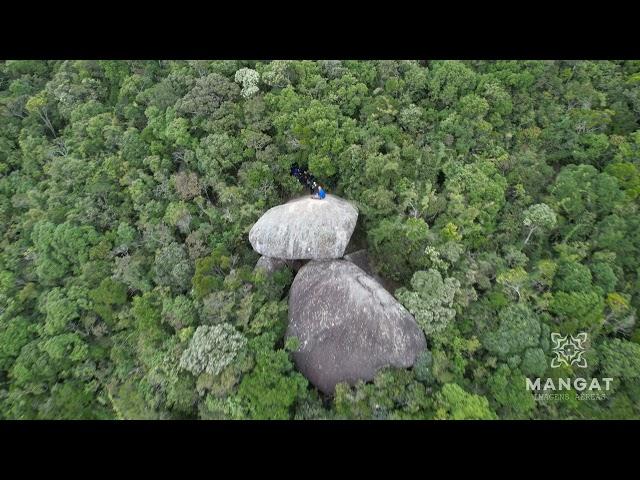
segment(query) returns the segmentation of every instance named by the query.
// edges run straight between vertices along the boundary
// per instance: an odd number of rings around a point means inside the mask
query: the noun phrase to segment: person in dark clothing
[[[299,180],[301,184],[309,188],[312,194],[312,198],[319,199],[324,199],[326,195],[324,190],[317,182],[312,174],[305,169],[301,168],[295,163],[291,166],[290,174]]]

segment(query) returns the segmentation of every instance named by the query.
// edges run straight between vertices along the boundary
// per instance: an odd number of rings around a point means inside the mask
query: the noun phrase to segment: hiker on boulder
[[[317,182],[314,177],[309,171],[298,166],[297,163],[294,163],[291,168],[290,173],[299,180],[301,184],[309,188],[312,194],[312,198],[317,199],[324,199],[326,195],[324,190]]]

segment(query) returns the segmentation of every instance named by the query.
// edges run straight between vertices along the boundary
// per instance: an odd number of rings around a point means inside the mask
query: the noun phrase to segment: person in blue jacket
[[[290,174],[297,178],[300,182],[300,183],[309,188],[312,194],[312,198],[317,199],[325,199],[326,193],[323,188],[319,185],[312,174],[306,170],[298,166],[297,163],[294,163],[291,168]]]

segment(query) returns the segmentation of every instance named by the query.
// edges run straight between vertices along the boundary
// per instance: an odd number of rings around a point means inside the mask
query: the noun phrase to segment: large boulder
[[[328,195],[322,200],[314,199],[309,196],[301,197],[270,209],[255,223],[249,234],[249,240],[254,250],[265,256],[283,259],[329,259],[342,257],[356,224],[358,211],[350,202],[333,195]]]
[[[297,367],[321,392],[332,393],[337,383],[344,382],[353,384],[359,380],[371,381],[379,369],[386,366],[405,368],[413,365],[419,353],[426,349],[426,341],[423,333],[410,313],[388,292],[376,281],[353,263],[343,260],[308,261],[299,271],[290,289],[288,337],[297,337],[300,343],[299,349],[292,354]]]

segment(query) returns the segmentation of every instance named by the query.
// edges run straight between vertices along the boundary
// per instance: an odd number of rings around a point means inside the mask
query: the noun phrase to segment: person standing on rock
[[[297,178],[300,182],[302,184],[311,190],[312,198],[317,199],[325,199],[326,194],[323,188],[316,182],[315,177],[311,173],[306,170],[301,168],[295,162],[291,168],[290,174]]]

